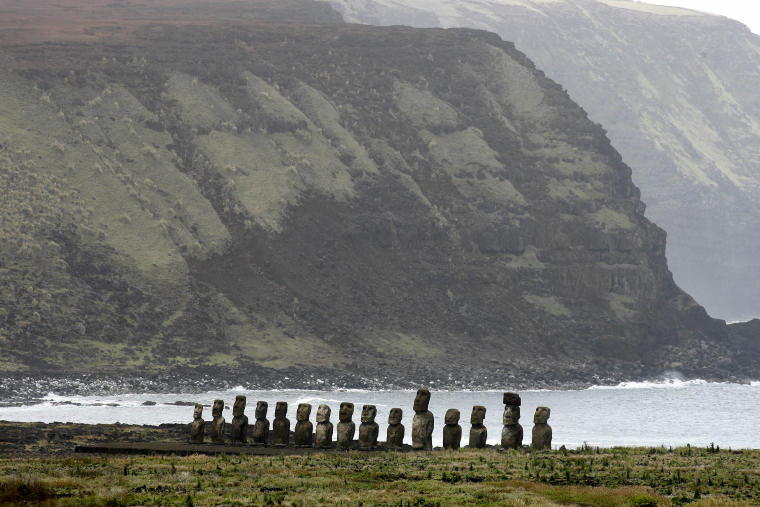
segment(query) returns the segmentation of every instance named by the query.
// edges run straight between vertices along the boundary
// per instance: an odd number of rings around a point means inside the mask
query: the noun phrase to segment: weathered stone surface
[[[275,445],[288,445],[290,436],[290,422],[286,417],[287,410],[288,406],[287,402],[277,402],[275,409],[275,416],[273,421],[272,442]]]
[[[313,425],[309,420],[310,413],[312,408],[311,404],[302,403],[298,405],[297,414],[297,422],[294,431],[294,443],[298,446],[311,446],[313,442]]]
[[[429,390],[425,389],[419,389],[414,402],[414,407],[415,415],[413,419],[412,430],[412,448],[416,450],[432,450],[432,435],[434,427],[434,416],[428,409],[430,394]]]
[[[550,409],[547,407],[537,407],[534,417],[534,426],[532,432],[532,439],[531,448],[534,450],[551,450],[552,432],[552,428],[548,425],[548,421],[550,414]]]
[[[386,438],[386,445],[388,449],[401,449],[403,446],[403,441],[405,434],[405,428],[403,424],[401,424],[403,413],[401,408],[392,408],[389,414]]]
[[[503,416],[503,426],[501,440],[502,447],[506,449],[522,449],[523,433],[523,427],[519,424],[520,412],[520,406],[514,405],[506,405]]]
[[[355,432],[355,424],[352,420],[354,409],[354,404],[349,402],[342,402],[340,406],[339,415],[339,422],[337,426],[337,444],[340,449],[352,449]]]
[[[316,418],[317,423],[315,441],[315,446],[318,448],[327,448],[332,447],[333,424],[330,421],[331,410],[329,406],[322,403],[318,408]]]
[[[462,429],[459,424],[460,414],[459,410],[455,409],[448,409],[445,415],[445,425],[443,429],[443,449],[453,449],[455,450],[460,448],[462,433]]]
[[[521,399],[519,394],[511,392],[504,392],[503,395],[503,405],[510,405],[519,407],[521,404]]]
[[[255,416],[256,420],[253,429],[252,439],[255,444],[268,444],[270,423],[266,417],[268,409],[268,403],[264,401],[258,401],[255,412]]]
[[[488,373],[491,358],[499,363],[497,379],[509,369],[520,379],[583,383],[596,374],[645,375],[666,361],[681,361],[688,369],[733,367],[725,335],[670,279],[664,255],[664,235],[648,222],[628,172],[598,126],[507,41],[468,30],[415,30],[407,28],[335,27],[331,34],[257,25],[243,34],[222,28],[164,29],[150,36],[148,67],[115,65],[70,80],[70,72],[123,57],[123,44],[47,44],[33,51],[18,44],[9,55],[23,75],[4,65],[4,102],[20,131],[7,150],[31,149],[39,188],[73,168],[61,191],[79,193],[107,239],[81,244],[72,233],[62,249],[43,249],[46,266],[65,266],[74,256],[83,262],[77,269],[58,271],[32,283],[36,292],[55,279],[74,292],[67,301],[88,302],[74,309],[41,300],[38,307],[6,297],[28,261],[5,255],[0,300],[13,304],[8,313],[26,321],[52,304],[38,330],[45,346],[23,346],[27,327],[10,325],[2,334],[21,362],[84,372],[100,363],[112,371],[125,367],[123,354],[45,335],[70,325],[70,313],[113,343],[129,343],[155,367],[183,350],[178,362],[204,365],[217,352],[236,350],[242,332],[268,346],[244,346],[231,356],[233,368],[258,372],[254,364],[276,359],[289,368],[311,353],[320,365],[350,348],[369,349],[381,342],[394,351],[381,362],[334,363],[347,374],[391,369],[400,377],[436,378],[444,366],[455,375]],[[296,338],[269,341],[281,311],[292,302],[297,317],[282,330]],[[166,332],[183,338],[174,347],[150,346],[160,323],[172,322]],[[110,131],[116,102],[136,106],[119,110],[118,117],[135,126],[136,134]],[[27,91],[35,86],[56,90],[55,107],[41,106]],[[66,144],[66,156],[51,161],[48,142],[25,142],[37,136]],[[410,97],[422,97],[415,120],[397,99],[396,89]],[[69,205],[51,209],[60,216],[91,216]],[[337,66],[345,70],[345,79],[325,81],[324,72]],[[296,303],[287,295],[320,293],[329,285],[331,298],[300,297]],[[30,245],[47,245],[49,233],[67,225],[55,223]],[[184,154],[199,154],[207,177],[194,178],[201,169]],[[141,326],[121,326],[120,312],[132,314]],[[384,47],[383,59],[367,58],[366,48]],[[165,305],[167,292],[192,304]],[[86,277],[95,271],[106,277],[95,284]],[[277,377],[263,370],[261,381],[276,383]],[[277,103],[284,114],[274,120],[271,105]],[[84,93],[96,102],[76,107]],[[431,353],[408,369],[422,349]],[[364,46],[349,43],[354,36],[369,42]],[[115,214],[108,200],[125,205]],[[7,174],[23,173],[14,161]],[[142,144],[152,136],[158,151]],[[702,339],[707,345],[705,352],[694,353]],[[143,96],[166,88],[166,96]],[[90,297],[77,291],[99,287]],[[235,46],[244,38],[251,52]],[[96,158],[105,170],[91,171]],[[195,127],[198,135],[178,135]],[[303,59],[305,46],[315,53]]]
[[[246,405],[246,397],[242,395],[237,395],[233,407],[233,418],[231,422],[231,431],[230,429],[231,441],[234,443],[247,443],[248,422],[248,418],[244,413]]]
[[[483,425],[486,413],[486,408],[483,406],[474,406],[471,415],[471,422],[472,426],[470,431],[469,440],[469,447],[474,448],[482,448],[486,446],[487,436],[487,428]]]
[[[224,438],[225,420],[222,414],[224,406],[223,400],[217,400],[214,401],[212,409],[212,417],[210,437],[212,442],[219,444],[224,443]]]
[[[363,450],[369,450],[377,447],[377,442],[379,431],[379,425],[375,422],[376,412],[376,407],[373,405],[364,405],[362,409],[361,424],[359,430],[359,447]]]
[[[190,426],[190,443],[203,443],[205,434],[205,422],[202,418],[203,405],[199,404],[195,404],[194,411],[194,417],[193,421]]]

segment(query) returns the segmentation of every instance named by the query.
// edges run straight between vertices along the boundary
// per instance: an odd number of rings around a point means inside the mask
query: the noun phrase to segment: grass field
[[[160,456],[65,456],[0,458],[0,504],[95,505],[421,505],[536,505],[647,506],[654,505],[735,506],[760,504],[760,452],[689,448],[585,449],[528,454],[493,449],[448,451],[427,453],[337,453],[274,457],[192,455],[188,457]]]

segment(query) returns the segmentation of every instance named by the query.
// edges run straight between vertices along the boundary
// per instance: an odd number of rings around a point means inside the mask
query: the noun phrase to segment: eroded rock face
[[[294,442],[296,446],[312,446],[313,440],[313,425],[309,420],[310,413],[312,408],[311,404],[302,403],[298,405],[297,414],[297,422],[294,431]]]
[[[327,448],[332,447],[333,424],[330,421],[331,410],[329,406],[322,403],[318,408],[316,418],[317,424],[315,440],[315,446],[318,448]]]
[[[459,424],[460,414],[459,410],[455,409],[448,409],[445,415],[445,425],[443,429],[443,448],[455,450],[460,448],[462,433],[462,429]]]
[[[352,448],[355,431],[355,424],[352,420],[354,409],[354,404],[349,402],[342,402],[339,411],[339,422],[337,426],[337,444],[339,448],[344,450]]]
[[[534,450],[551,450],[552,434],[552,428],[548,425],[548,421],[550,414],[550,409],[547,407],[537,407],[534,417],[534,426],[532,432],[532,439],[531,448]]]
[[[205,422],[202,418],[203,405],[199,404],[195,404],[194,411],[194,417],[193,421],[190,426],[190,443],[203,443],[205,434]]]
[[[361,424],[359,430],[359,447],[363,450],[370,450],[376,448],[379,430],[379,425],[375,422],[376,412],[376,407],[373,405],[364,405],[362,409]]]
[[[253,429],[252,439],[254,444],[268,444],[270,423],[268,419],[266,418],[268,409],[268,403],[264,401],[258,401],[255,412],[255,416],[256,420]]]
[[[132,32],[137,39],[127,52],[146,64],[102,66],[102,61],[122,61],[126,45],[90,41],[44,44],[37,48],[2,44],[10,62],[0,69],[6,111],[19,135],[3,141],[10,153],[30,149],[28,170],[15,158],[3,174],[27,174],[38,182],[22,181],[23,192],[0,177],[0,193],[8,210],[52,206],[31,237],[21,233],[2,251],[0,300],[13,301],[12,287],[30,283],[39,294],[68,290],[79,304],[71,309],[50,296],[31,306],[15,302],[9,310],[30,323],[42,313],[46,320],[28,328],[9,326],[4,336],[22,364],[38,364],[40,358],[69,371],[107,364],[115,370],[128,362],[73,340],[55,340],[58,330],[81,337],[81,327],[104,330],[95,339],[132,344],[156,366],[183,350],[181,360],[202,366],[220,350],[240,350],[233,358],[243,370],[274,355],[286,366],[301,365],[306,354],[324,363],[353,347],[379,355],[384,366],[360,365],[373,374],[392,367],[401,377],[487,372],[486,360],[496,359],[521,379],[590,382],[593,374],[660,371],[664,357],[693,368],[728,369],[734,355],[723,330],[672,282],[664,256],[665,234],[647,220],[629,171],[596,123],[511,44],[487,33],[468,30],[418,30],[402,27],[336,26],[324,31],[296,30],[256,23],[229,30],[223,26],[166,27]],[[36,261],[14,253],[27,240],[55,273],[23,282],[17,273],[36,273]],[[179,347],[152,347],[156,327],[167,322],[166,335],[185,337]],[[3,213],[16,231],[29,222],[22,212]],[[267,347],[244,346],[274,335],[295,335],[294,341],[270,340]],[[125,312],[142,324],[128,330],[119,324]],[[43,101],[27,92],[35,87],[55,92]],[[66,146],[65,156],[51,156],[50,143]],[[294,297],[322,292],[329,285],[331,298]],[[346,372],[356,367],[337,361],[335,370]],[[82,198],[74,206],[66,197],[74,192]],[[185,306],[167,305],[167,293]],[[281,331],[268,326],[288,320]],[[473,328],[483,340],[468,339]],[[418,350],[432,352],[419,362]],[[80,324],[72,329],[72,310]],[[74,258],[78,269],[64,268]],[[382,55],[366,55],[382,46]]]
[[[386,441],[387,449],[401,449],[403,446],[403,441],[405,434],[405,426],[401,423],[402,419],[403,413],[401,408],[392,408],[389,414]]]
[[[280,446],[288,446],[290,439],[290,422],[286,417],[288,406],[287,402],[276,402],[275,415],[273,422],[272,439],[272,444]]]
[[[247,443],[248,422],[248,418],[244,413],[246,405],[246,397],[242,395],[237,395],[233,407],[233,418],[231,422],[231,429],[230,431],[232,443]]]
[[[215,400],[212,409],[212,417],[210,437],[212,442],[219,444],[224,443],[225,420],[222,414],[224,407],[224,400]]]
[[[470,431],[469,440],[469,447],[474,448],[482,448],[486,446],[487,436],[487,428],[483,425],[486,413],[486,408],[483,406],[474,406],[472,410],[471,421],[472,426]]]
[[[434,416],[428,409],[430,398],[430,392],[426,389],[419,389],[415,398],[414,405],[415,415],[413,419],[412,432],[412,448],[415,450],[432,450],[432,435],[434,427]]]

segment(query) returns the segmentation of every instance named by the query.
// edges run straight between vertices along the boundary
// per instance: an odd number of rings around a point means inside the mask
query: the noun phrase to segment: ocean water
[[[760,448],[760,383],[736,384],[672,380],[658,383],[632,383],[567,391],[522,391],[522,423],[525,433],[525,443],[529,444],[534,412],[537,406],[551,407],[550,425],[553,429],[553,446],[574,448],[585,444],[596,446],[677,446],[682,445],[707,446],[713,443],[723,448]],[[0,420],[17,421],[148,424],[191,422],[194,407],[175,405],[176,402],[200,402],[210,406],[215,398],[226,402],[225,419],[232,420],[231,407],[236,395],[247,395],[247,414],[252,424],[256,400],[269,402],[268,418],[272,421],[275,402],[286,401],[289,405],[288,416],[294,428],[296,407],[300,403],[312,403],[312,423],[319,404],[328,404],[332,409],[331,421],[337,425],[339,404],[344,400],[355,403],[354,422],[359,426],[362,404],[374,404],[377,408],[377,421],[380,426],[380,440],[384,440],[389,409],[402,407],[407,442],[411,443],[414,391],[371,391],[357,390],[317,391],[303,390],[249,391],[240,388],[218,392],[214,391],[197,394],[167,393],[141,393],[104,396],[62,396],[50,394],[40,403],[11,407],[0,407]],[[435,416],[434,445],[441,445],[444,413],[450,408],[460,409],[464,444],[470,428],[469,419],[473,404],[487,407],[488,444],[499,444],[502,424],[502,391],[433,391],[429,408]],[[211,420],[209,407],[204,409],[204,419]],[[153,401],[157,405],[145,406],[144,401]]]

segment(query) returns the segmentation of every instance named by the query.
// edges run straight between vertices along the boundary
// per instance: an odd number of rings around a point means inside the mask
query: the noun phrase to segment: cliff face
[[[400,378],[420,378],[428,374],[542,380],[646,375],[675,367],[692,374],[721,376],[752,373],[752,358],[739,355],[727,341],[726,330],[674,284],[665,261],[665,233],[647,220],[629,170],[597,124],[511,44],[483,31],[226,23],[207,26],[145,25],[113,38],[4,45],[0,84],[0,190],[2,194],[0,269],[2,370],[144,372],[186,367],[243,368],[306,366],[369,374],[382,370]]]
[[[416,26],[463,26],[494,31],[526,53],[547,74],[567,88],[570,95],[609,131],[610,140],[633,170],[633,177],[647,206],[647,216],[668,232],[668,261],[677,282],[713,315],[733,321],[760,315],[760,266],[756,261],[760,224],[760,104],[756,90],[760,89],[760,38],[735,21],[681,9],[654,6],[625,0],[488,0],[484,1],[376,0],[333,0],[347,21],[386,25],[401,24]]]

